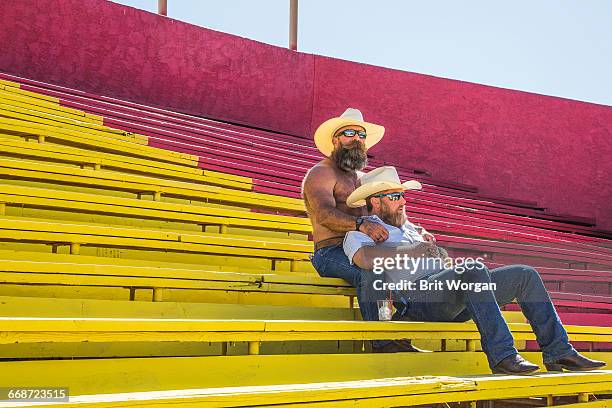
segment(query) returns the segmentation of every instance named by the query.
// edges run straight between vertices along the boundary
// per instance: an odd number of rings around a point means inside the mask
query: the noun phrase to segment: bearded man
[[[341,116],[327,120],[315,131],[314,140],[317,147],[326,157],[309,170],[303,181],[302,194],[313,229],[314,251],[311,262],[321,277],[342,278],[357,289],[357,296],[363,320],[370,321],[378,320],[377,299],[365,295],[363,290],[374,277],[372,273],[352,264],[344,253],[342,245],[345,234],[350,231],[360,231],[379,244],[388,238],[388,230],[378,223],[365,219],[366,214],[363,208],[349,208],[346,203],[347,198],[359,185],[357,172],[365,168],[367,161],[367,150],[380,141],[384,134],[384,127],[364,121],[361,111],[349,107]],[[391,352],[420,351],[407,340],[379,340],[372,342],[373,352]]]
[[[403,304],[401,314],[412,320],[423,321],[464,322],[473,319],[481,336],[481,344],[493,373],[512,374],[526,374],[536,371],[539,367],[522,358],[514,346],[513,338],[499,307],[516,300],[532,328],[543,354],[543,360],[548,371],[585,371],[603,368],[605,362],[590,359],[578,353],[572,346],[546,289],[537,271],[528,265],[510,265],[490,270],[481,262],[447,266],[445,262],[430,262],[445,256],[439,248],[431,243],[420,256],[414,257],[415,249],[426,246],[414,225],[408,221],[405,212],[405,190],[414,188],[417,182],[413,180],[401,183],[395,167],[383,166],[360,176],[360,185],[347,199],[347,206],[357,208],[367,207],[370,215],[369,220],[385,227],[389,237],[382,245],[365,234],[357,231],[346,234],[343,246],[347,257],[358,266],[366,270],[373,269],[379,261],[392,260],[398,255],[423,262],[412,262],[410,266],[395,266],[385,272],[387,280],[414,283],[413,288],[398,296]],[[467,284],[459,289],[458,282]],[[369,291],[381,291],[373,286]]]

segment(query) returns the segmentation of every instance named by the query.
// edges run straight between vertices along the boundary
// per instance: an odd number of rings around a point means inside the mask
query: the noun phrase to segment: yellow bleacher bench
[[[20,84],[16,82],[8,81],[4,80],[0,80],[0,84],[5,90],[29,97],[34,99],[38,99],[46,101],[53,103],[59,104],[60,101],[59,98],[48,95],[43,94],[29,91],[22,89]]]
[[[62,165],[38,163],[34,164],[30,161],[0,158],[0,178],[7,178],[29,180],[54,184],[59,183],[98,189],[129,192],[136,194],[152,194],[157,202],[164,196],[223,203],[231,205],[252,208],[266,208],[293,212],[304,213],[305,209],[303,202],[299,200],[267,194],[251,192],[219,187],[232,182],[214,176],[203,176],[211,185],[205,185],[157,178],[131,174],[121,174],[109,171],[84,169]]]
[[[6,87],[0,87],[0,103],[20,108],[27,110],[36,111],[60,117],[65,117],[69,119],[100,125],[103,123],[103,117],[96,115],[89,114],[79,110],[62,106],[58,102],[33,96],[25,91],[16,88]]]
[[[0,100],[0,116],[6,117],[39,124],[46,125],[58,126],[68,130],[79,131],[94,134],[100,136],[111,134],[125,134],[126,132],[121,130],[108,127],[91,121],[84,117],[81,119],[74,119],[67,116],[59,116],[55,114],[51,114],[43,111],[30,108],[25,108],[18,106],[11,100],[9,104],[6,100]]]
[[[16,135],[29,140],[38,140],[41,144],[47,141],[56,142],[60,144],[71,144],[79,146],[84,146],[92,150],[105,150],[122,154],[129,154],[146,158],[171,162],[183,165],[197,166],[198,160],[197,156],[155,148],[147,146],[148,137],[127,132],[115,133],[108,132],[104,133],[93,133],[80,129],[76,130],[62,127],[55,123],[51,124],[41,124],[13,118],[0,116],[0,132],[9,135]]]
[[[419,322],[396,321],[388,322],[287,320],[243,320],[147,319],[64,318],[44,318],[0,317],[0,344],[54,342],[190,342],[194,341],[207,342],[249,342],[249,354],[259,354],[259,343],[264,342],[288,341],[359,340],[396,339],[433,339],[478,340],[480,335],[474,323]],[[571,341],[612,342],[612,327],[599,327],[566,325],[566,330]],[[530,324],[522,323],[508,323],[515,340],[535,340]]]
[[[297,261],[308,261],[308,254],[312,252],[312,242],[272,238],[264,239],[249,238],[229,234],[207,233],[186,233],[167,230],[157,230],[114,227],[94,224],[42,221],[11,217],[0,217],[0,241],[17,241],[41,243],[53,246],[70,246],[72,254],[79,254],[80,246],[135,248],[139,249],[219,254],[225,255],[246,256]]]
[[[21,208],[42,208],[68,212],[81,212],[99,214],[114,215],[122,217],[152,219],[206,225],[216,225],[220,226],[302,233],[307,234],[313,230],[307,218],[258,213],[247,211],[204,206],[151,201],[66,191],[0,184],[0,203]]]
[[[5,87],[9,87],[13,88],[18,89],[20,88],[20,84],[16,82],[0,79],[0,86]]]
[[[74,192],[70,191],[45,189],[4,184],[0,184],[0,205],[5,204],[5,213],[9,207],[24,208],[38,208],[71,213],[85,213],[118,216],[124,219],[129,218],[179,222],[205,226],[214,225],[221,227],[221,232],[225,232],[223,227],[236,227],[257,230],[267,230],[306,234],[310,233],[312,229],[307,218],[258,213],[248,211],[198,205],[193,205],[161,202]]]
[[[84,287],[107,287],[149,289],[153,291],[153,300],[158,301],[163,300],[163,292],[169,289],[192,290],[211,290],[270,293],[296,293],[303,294],[355,296],[355,289],[336,279],[325,280],[321,278],[286,274],[282,275],[215,271],[202,267],[198,270],[160,267],[156,268],[97,264],[77,264],[54,262],[42,262],[38,260],[26,261],[15,261],[0,259],[0,282],[6,285],[26,284],[33,285],[50,285]]]
[[[175,164],[107,153],[94,152],[76,148],[46,143],[42,144],[22,141],[2,139],[0,134],[0,157],[17,158],[23,158],[31,160],[40,160],[47,163],[51,162],[68,163],[98,170],[105,169],[165,178],[178,179],[184,181],[196,183],[210,183],[210,180],[217,180],[218,184],[237,189],[252,190],[252,179],[244,177],[223,174],[225,173],[212,172],[213,177],[205,176],[203,170],[193,166],[181,166]]]
[[[268,384],[249,366],[241,374],[236,365],[245,361],[232,357],[220,357],[233,365],[224,367],[214,364],[210,369],[222,385],[215,387],[206,382],[211,376],[207,371],[205,359],[187,359],[183,362],[164,359],[167,367],[173,368],[164,372],[160,368],[164,362],[159,359],[144,359],[139,363],[131,359],[99,361],[99,366],[94,365],[91,360],[64,362],[32,362],[31,369],[43,369],[39,378],[48,378],[55,374],[47,386],[66,387],[66,378],[84,377],[90,384],[83,384],[85,379],[79,379],[77,386],[70,386],[70,402],[61,404],[68,407],[136,407],[162,405],[166,407],[243,407],[263,406],[374,407],[413,406],[417,405],[540,397],[544,396],[573,395],[583,403],[568,405],[573,408],[607,407],[606,401],[588,403],[589,395],[595,393],[603,394],[610,391],[612,380],[612,371],[584,373],[544,373],[527,376],[501,376],[487,375],[465,376],[422,376],[412,377],[400,374],[386,377],[353,375],[345,380],[291,382],[286,379],[307,377],[293,372],[304,367],[280,365],[277,378],[286,377]],[[14,362],[8,370],[19,380],[23,377],[18,368],[21,362]],[[110,367],[125,367],[128,363],[137,364],[138,368],[124,369]],[[2,403],[0,407],[24,406],[14,403]],[[112,391],[100,390],[103,380]],[[263,363],[256,366],[268,368],[268,364]],[[330,361],[337,363],[337,359],[331,356]],[[183,384],[193,384],[190,389]],[[116,377],[110,379],[110,372]],[[33,383],[29,379],[25,384]]]

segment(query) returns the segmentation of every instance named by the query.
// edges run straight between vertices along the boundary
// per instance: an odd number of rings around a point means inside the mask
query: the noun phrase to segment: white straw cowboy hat
[[[396,189],[411,190],[418,190],[422,188],[421,183],[415,180],[411,180],[401,183],[397,172],[395,168],[391,166],[382,166],[362,175],[359,179],[362,185],[350,194],[346,202],[348,206],[354,208],[361,207],[366,205],[366,198],[386,190]]]
[[[362,113],[357,109],[349,108],[339,117],[331,118],[320,125],[315,132],[314,137],[314,141],[316,146],[325,156],[329,157],[334,149],[332,141],[333,136],[340,128],[351,125],[355,125],[363,127],[367,133],[367,137],[365,141],[365,146],[369,149],[381,140],[386,129],[382,126],[370,123],[364,121]]]

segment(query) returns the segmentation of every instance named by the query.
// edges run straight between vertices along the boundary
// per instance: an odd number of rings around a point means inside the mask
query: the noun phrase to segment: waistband
[[[344,237],[333,237],[331,238],[325,239],[318,242],[314,244],[314,252],[319,251],[317,250],[322,249],[330,246],[334,246],[342,243],[344,239]]]

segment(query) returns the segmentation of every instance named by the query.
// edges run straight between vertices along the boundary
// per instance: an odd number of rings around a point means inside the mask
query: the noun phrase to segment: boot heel
[[[544,364],[548,372],[553,371],[562,372],[563,370],[563,366],[560,364]]]

